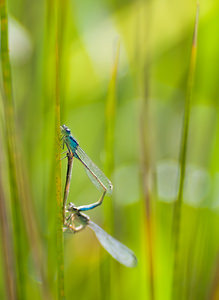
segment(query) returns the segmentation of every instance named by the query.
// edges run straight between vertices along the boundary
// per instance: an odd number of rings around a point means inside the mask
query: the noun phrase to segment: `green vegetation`
[[[0,245],[0,299],[90,299],[108,299],[112,300],[145,299],[161,300],[178,299],[219,299],[219,173],[218,72],[217,64],[219,48],[217,41],[219,18],[219,4],[215,1],[204,1],[200,4],[199,19],[196,3],[189,1],[99,1],[48,1],[0,0],[1,37],[0,145]],[[91,219],[135,252],[138,259],[137,268],[129,269],[119,264],[101,247],[92,231],[88,228],[76,234],[62,233],[62,205],[67,165],[67,159],[61,160],[64,156],[60,139],[60,124],[66,124],[87,154],[104,172],[114,185],[112,197],[106,196],[101,206],[87,213]],[[89,180],[80,163],[74,159],[71,184],[68,200],[78,206],[96,202],[101,194]]]

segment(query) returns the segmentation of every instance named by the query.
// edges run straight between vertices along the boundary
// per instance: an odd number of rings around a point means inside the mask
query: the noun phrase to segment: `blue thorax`
[[[74,138],[70,135],[68,138],[69,142],[70,143],[68,143],[75,157],[76,156],[77,156],[76,152],[78,145],[78,143],[75,138]]]

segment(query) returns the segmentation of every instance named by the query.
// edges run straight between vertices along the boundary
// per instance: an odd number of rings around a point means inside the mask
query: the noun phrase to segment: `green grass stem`
[[[108,95],[106,103],[105,113],[106,119],[105,143],[106,163],[106,173],[110,176],[112,175],[114,168],[114,150],[115,128],[116,106],[117,100],[116,93],[116,89],[118,70],[119,60],[120,46],[120,42],[118,39],[117,42],[114,61],[112,71],[111,79],[109,84]]]
[[[0,230],[1,236],[2,250],[3,258],[4,256],[3,262],[5,281],[5,287],[7,298],[7,299],[14,300],[17,298],[17,294],[15,280],[15,264],[14,262],[13,243],[11,231],[12,229],[9,220],[6,207],[7,207],[6,200],[4,193],[1,175],[1,172],[0,174]]]
[[[117,40],[115,50],[114,59],[111,76],[108,89],[108,95],[106,100],[105,113],[105,166],[104,170],[107,176],[111,179],[113,174],[114,168],[115,134],[115,128],[116,106],[117,102],[116,91],[117,78],[119,61],[120,46],[120,42],[121,41]],[[107,294],[104,290],[101,290],[101,298],[105,294],[107,298],[105,299],[111,299],[113,296],[115,299],[115,289],[117,282],[116,277],[117,275],[114,266],[114,262],[111,263],[108,258],[107,260],[100,270],[101,282],[102,282],[101,287],[103,286],[104,282],[108,282],[108,290]],[[114,213],[113,194],[111,199],[105,199],[104,204],[103,202],[105,222],[107,230],[111,235],[114,231],[114,221],[115,217]]]
[[[155,299],[155,274],[154,258],[155,248],[154,244],[155,240],[154,236],[155,232],[154,228],[153,205],[153,190],[150,189],[150,183],[151,174],[154,174],[153,151],[153,134],[150,96],[151,64],[151,28],[152,2],[148,1],[146,8],[143,12],[139,9],[138,14],[139,18],[136,22],[138,32],[140,26],[142,31],[138,38],[136,44],[142,44],[142,50],[136,49],[136,57],[138,64],[137,74],[138,80],[137,84],[139,101],[139,133],[140,155],[139,159],[140,169],[140,178],[142,198],[141,208],[143,212],[142,217],[143,243],[143,247],[146,252],[145,256],[146,266],[143,263],[142,270],[143,273],[147,270],[149,281],[148,285],[149,287],[149,296],[151,300]],[[144,25],[144,17],[147,23]],[[152,182],[152,186],[154,189],[154,182]]]
[[[146,239],[148,254],[147,261],[149,270],[150,290],[150,299],[155,299],[154,278],[154,234],[153,223],[152,200],[152,196],[150,192],[149,184],[150,172],[152,171],[151,158],[151,148],[152,146],[150,142],[151,138],[149,133],[151,132],[150,112],[149,103],[149,64],[147,63],[145,67],[144,78],[144,97],[141,102],[140,109],[140,114],[139,118],[140,122],[140,161],[141,179],[141,183],[144,202],[145,220]]]
[[[20,207],[19,190],[17,158],[16,140],[14,107],[12,91],[12,81],[10,61],[9,57],[8,40],[8,22],[7,3],[5,0],[1,0],[0,3],[1,32],[1,62],[3,86],[3,96],[2,94],[3,102],[4,115],[6,122],[6,137],[9,171],[10,182],[11,190],[11,206],[12,210],[13,226],[16,230],[16,234],[14,236],[14,244],[16,261],[17,279],[17,287],[16,289],[17,293],[16,297],[19,299],[25,299],[25,270],[24,268],[25,264],[24,251],[22,236],[22,226],[23,228],[22,216]]]
[[[176,299],[179,294],[180,266],[180,249],[179,245],[180,237],[180,233],[181,213],[183,197],[184,186],[186,165],[187,152],[190,115],[192,95],[193,86],[196,63],[197,41],[198,20],[199,16],[199,5],[197,5],[196,16],[193,38],[191,54],[189,69],[188,78],[187,88],[185,102],[185,108],[183,125],[182,132],[181,148],[180,161],[180,183],[179,187],[178,196],[174,206],[173,219],[173,237],[174,257],[173,276],[172,295],[172,299]]]
[[[3,100],[4,114],[6,122],[6,140],[9,165],[9,171],[11,191],[11,205],[13,222],[14,244],[17,270],[16,279],[17,277],[16,299],[26,299],[27,296],[26,291],[26,260],[28,256],[28,249],[31,249],[35,266],[42,281],[42,288],[44,296],[49,300],[51,296],[43,266],[44,264],[40,238],[35,218],[34,211],[28,190],[29,183],[27,181],[22,168],[20,150],[17,137],[13,98],[12,87],[12,80],[8,46],[8,21],[5,1],[0,1],[1,7],[0,6],[1,15],[1,55],[3,86]]]
[[[58,51],[57,49],[56,72],[56,84],[55,109],[56,137],[56,169],[55,173],[56,179],[56,190],[57,212],[57,261],[58,283],[58,299],[64,299],[64,256],[63,233],[63,222],[62,207],[61,184],[61,167],[60,144],[60,105],[59,82],[58,76],[59,72],[59,64]],[[57,48],[58,50],[58,45]]]
[[[63,61],[63,38],[65,30],[65,14],[67,11],[67,5],[68,1],[57,0],[57,21],[56,44],[56,53],[55,88],[55,122],[56,134],[55,132],[56,140],[56,177],[56,191],[57,213],[57,258],[58,286],[58,299],[65,299],[64,282],[64,255],[63,232],[63,205],[61,191],[61,167],[60,144],[61,137],[60,134],[60,99],[63,98],[63,94],[64,92],[62,88],[64,82]]]

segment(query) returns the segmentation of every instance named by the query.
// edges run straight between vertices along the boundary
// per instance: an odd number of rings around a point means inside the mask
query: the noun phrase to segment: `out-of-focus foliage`
[[[149,61],[149,90],[150,130],[146,131],[151,141],[150,147],[151,155],[149,185],[152,205],[154,276],[155,299],[171,299],[173,266],[172,229],[173,206],[177,196],[180,170],[179,159],[188,72],[196,10],[196,3],[192,1],[163,1],[159,0],[141,1],[84,0],[66,2],[65,19],[63,37],[62,70],[60,74],[61,88],[61,122],[69,127],[80,145],[98,166],[107,172],[107,133],[106,110],[118,40],[120,41],[120,50],[116,89],[114,96],[116,101],[113,148],[113,167],[110,174],[114,187],[113,196],[105,198],[102,206],[88,213],[93,220],[133,250],[138,258],[138,266],[134,269],[128,269],[118,264],[102,249],[92,232],[88,228],[76,235],[64,234],[65,280],[66,299],[149,299],[151,286],[149,275],[147,238],[145,234],[146,218],[141,178],[140,150],[141,138],[139,123],[142,95],[139,91],[139,83],[142,79],[142,68]],[[200,11],[197,50],[197,63],[192,97],[180,239],[180,283],[178,287],[179,299],[217,299],[219,261],[218,257],[219,245],[219,176],[218,69],[217,65],[219,48],[217,40],[219,25],[219,6],[217,1],[202,0],[200,4]],[[9,42],[14,100],[16,115],[16,128],[29,197],[32,202],[41,238],[49,284],[54,296],[57,277],[54,265],[56,261],[54,231],[56,219],[54,199],[55,189],[54,183],[55,157],[53,84],[55,69],[54,61],[55,54],[51,48],[51,40],[55,30],[51,21],[53,10],[53,1],[18,1],[10,0],[8,4],[9,16]],[[100,195],[92,184],[78,161],[74,161],[69,200],[79,206],[96,201]],[[30,248],[25,267],[25,299],[41,299],[42,282],[35,269]],[[6,151],[5,118],[0,100],[1,177],[4,184],[6,199],[10,199],[10,192],[13,188],[9,183]],[[4,267],[0,269],[0,298],[5,299]],[[64,186],[67,161],[62,160],[62,181]],[[8,213],[10,221],[10,206],[8,201]],[[1,255],[0,267],[4,259]],[[16,228],[11,229],[16,235]]]

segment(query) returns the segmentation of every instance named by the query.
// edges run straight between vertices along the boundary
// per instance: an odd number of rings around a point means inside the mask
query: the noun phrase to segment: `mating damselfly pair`
[[[75,138],[71,134],[70,130],[67,126],[63,125],[61,127],[62,139],[68,150],[67,156],[68,158],[68,168],[67,172],[65,190],[63,208],[64,231],[69,230],[74,233],[82,230],[87,226],[93,230],[98,240],[108,253],[112,255],[112,257],[122,264],[128,267],[134,267],[137,263],[137,259],[135,255],[131,250],[114,238],[107,233],[101,228],[96,224],[90,220],[88,216],[81,212],[83,211],[87,211],[96,207],[100,205],[103,201],[105,194],[111,194],[113,187],[111,182],[104,174],[92,161],[82,149],[79,145]],[[67,197],[69,192],[69,188],[71,177],[71,172],[72,168],[73,158],[75,158],[80,161],[83,165],[87,174],[91,181],[97,188],[103,192],[103,193],[99,200],[92,204],[77,207],[71,203],[65,208]],[[74,225],[79,222],[79,225]]]

